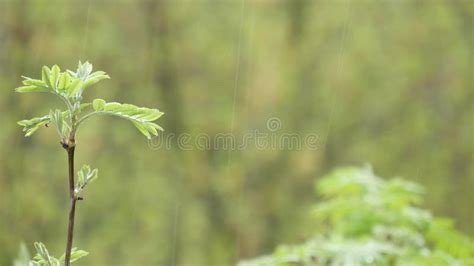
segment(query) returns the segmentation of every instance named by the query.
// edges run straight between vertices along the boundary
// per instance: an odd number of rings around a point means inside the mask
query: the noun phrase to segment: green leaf
[[[80,79],[83,83],[81,89],[85,89],[97,83],[102,80],[106,79],[110,79],[110,77],[103,71],[97,71],[93,73],[92,74],[93,65],[88,62],[82,63],[79,61],[78,67],[76,71],[75,72],[68,70],[68,72],[72,77]]]
[[[92,105],[93,105],[93,109],[97,111],[99,111],[103,110],[106,103],[103,99],[94,99]]]
[[[22,86],[15,89],[15,91],[20,93],[35,92],[47,92],[50,90],[47,88],[39,87],[31,85],[27,86]]]
[[[82,170],[78,172],[78,177],[76,187],[79,188],[83,187],[85,183],[85,176]]]
[[[84,89],[89,87],[97,83],[102,80],[106,79],[110,79],[110,77],[102,71],[99,71],[92,73],[92,75],[88,77],[86,81],[84,83]]]
[[[49,78],[51,86],[51,89],[52,87],[55,91],[57,88],[57,84],[59,80],[60,76],[60,68],[56,65],[54,65],[51,70],[50,74],[50,78]]]
[[[132,121],[133,125],[144,135],[149,139],[153,136],[158,135],[158,130],[163,131],[161,127],[155,123],[153,121],[161,117],[164,113],[159,111],[158,109],[154,109],[139,107],[129,104],[122,104],[115,102],[111,102],[107,103],[101,99],[95,99],[93,102],[93,107],[95,111],[120,117]]]
[[[75,78],[68,87],[67,90],[69,95],[74,95],[78,93],[82,88],[83,83],[81,79],[77,78]]]
[[[57,127],[59,131],[62,131],[63,123],[63,118],[60,110],[54,110],[56,111],[51,110],[49,115],[51,120]]]
[[[69,112],[67,111],[62,112],[59,110],[51,110],[49,115],[52,123],[56,126],[57,131],[61,138],[64,139],[68,136],[71,129],[68,118],[69,118]]]
[[[77,180],[75,188],[75,192],[77,196],[85,187],[96,179],[98,178],[98,169],[93,169],[92,171],[90,165],[83,165],[81,169],[78,171],[77,176]]]
[[[18,122],[19,125],[23,127],[23,131],[26,132],[25,135],[26,137],[30,136],[35,132],[41,127],[44,126],[49,123],[51,119],[49,114],[45,116],[41,117],[37,117],[27,120],[22,120]]]
[[[31,264],[25,264],[21,266],[30,265],[39,265],[44,266],[42,265],[51,266],[58,266],[62,265],[62,264],[65,259],[65,254],[62,255],[59,259],[54,257],[50,255],[44,244],[40,242],[35,242],[34,244],[35,248],[37,251],[37,253],[34,258],[34,261],[30,261]],[[72,248],[71,253],[70,261],[71,263],[76,261],[89,254],[89,253],[83,250],[79,250],[76,248]]]
[[[89,62],[81,63],[79,60],[77,71],[76,70],[75,75],[78,79],[79,78],[84,81],[86,81],[92,71],[93,67]]]
[[[42,77],[43,83],[44,81],[46,85],[52,88],[53,88],[52,84],[50,80],[50,77],[51,71],[47,66],[43,66],[42,71]]]
[[[58,91],[65,91],[69,87],[70,81],[70,75],[66,72],[65,72],[61,74],[58,86]]]
[[[21,82],[25,85],[32,85],[40,87],[48,88],[48,86],[43,80],[33,79],[28,77],[22,76],[25,79]]]
[[[70,261],[71,263],[76,261],[82,258],[83,257],[87,256],[89,254],[88,252],[83,250],[79,250],[76,248],[72,248],[71,253]],[[64,261],[65,259],[65,254],[63,254],[59,259],[60,261]]]
[[[32,79],[28,77],[22,77],[25,79],[21,82],[26,86],[22,86],[15,89],[16,92],[24,93],[27,92],[49,92],[50,90],[49,88],[44,81],[35,79]]]
[[[71,257],[70,261],[71,263],[76,261],[82,258],[83,257],[87,256],[89,253],[87,251],[81,250],[77,250],[71,253]]]
[[[34,244],[36,251],[37,249],[37,254],[34,259],[41,263],[42,262],[46,263],[48,265],[53,265],[53,260],[48,251],[43,243],[39,242],[35,242]]]
[[[98,178],[98,169],[93,169],[89,175],[87,177],[86,181],[88,184],[92,182]]]
[[[151,135],[149,130],[145,127],[143,123],[140,123],[133,121],[132,122],[137,129],[144,135],[149,139],[151,138]]]

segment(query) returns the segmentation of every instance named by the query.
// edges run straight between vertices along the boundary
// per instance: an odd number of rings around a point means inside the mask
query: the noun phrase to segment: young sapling
[[[91,117],[98,115],[111,115],[129,120],[139,131],[149,139],[163,129],[154,122],[164,114],[160,110],[113,102],[107,102],[101,99],[96,99],[89,103],[83,103],[83,93],[98,82],[110,78],[105,72],[101,71],[92,72],[93,66],[88,62],[82,63],[80,61],[76,71],[67,70],[62,72],[56,64],[51,68],[43,66],[41,79],[35,79],[24,76],[23,85],[14,90],[19,93],[36,92],[48,93],[60,98],[65,105],[65,110],[50,110],[49,114],[27,120],[18,121],[18,124],[23,127],[26,137],[30,136],[42,127],[49,126],[55,127],[59,136],[61,146],[66,150],[68,159],[68,176],[70,204],[65,254],[58,258],[50,255],[44,244],[36,241],[35,246],[37,254],[29,264],[36,265],[58,266],[62,265],[69,266],[73,262],[89,254],[85,251],[72,248],[76,207],[77,201],[84,199],[82,193],[90,183],[98,177],[98,171],[85,164],[74,177],[74,156],[76,145],[76,135],[80,126]]]

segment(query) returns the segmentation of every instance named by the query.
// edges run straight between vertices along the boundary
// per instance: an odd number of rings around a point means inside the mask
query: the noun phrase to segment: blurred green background
[[[473,27],[474,2],[470,0],[384,1],[367,0],[217,1],[111,1],[1,0],[0,8],[0,265],[10,265],[23,240],[31,249],[34,241],[43,241],[54,254],[62,254],[65,245],[68,203],[66,156],[53,129],[43,129],[30,138],[25,138],[15,121],[48,113],[49,109],[62,106],[58,100],[41,94],[16,95],[12,90],[21,84],[21,75],[39,78],[41,66],[57,64],[63,68],[75,69],[78,60],[89,60],[97,70],[105,70],[113,79],[100,83],[85,96],[90,100],[96,97],[158,108],[166,113],[159,121],[167,134],[207,134],[232,133],[238,136],[257,130],[265,132],[267,120],[274,116],[282,122],[278,133],[318,134],[318,149],[261,149],[251,144],[242,150],[216,149],[181,149],[174,142],[169,149],[154,149],[130,123],[112,118],[94,118],[78,132],[76,168],[85,163],[100,168],[100,178],[91,187],[78,207],[74,245],[91,253],[77,265],[231,265],[240,259],[268,253],[279,243],[297,242],[311,234],[307,211],[314,201],[313,184],[317,177],[337,166],[370,162],[380,176],[401,176],[423,184],[427,189],[425,205],[437,215],[452,217],[460,230],[473,235],[474,169],[473,158],[474,92],[472,71],[474,38]]]

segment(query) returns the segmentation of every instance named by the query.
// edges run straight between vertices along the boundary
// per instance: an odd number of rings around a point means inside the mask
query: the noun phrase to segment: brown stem
[[[74,156],[75,146],[68,145],[65,149],[67,150],[68,156],[68,163],[69,185],[69,191],[71,204],[70,206],[68,227],[67,240],[65,256],[65,266],[69,266],[70,264],[71,251],[72,249],[73,235],[75,215],[75,211],[76,203],[77,199],[74,192]]]

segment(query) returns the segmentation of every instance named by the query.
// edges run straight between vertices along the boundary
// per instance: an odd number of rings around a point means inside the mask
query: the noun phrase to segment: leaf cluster
[[[58,258],[51,255],[44,244],[40,242],[35,242],[34,246],[37,252],[37,253],[31,261],[30,256],[28,251],[25,245],[23,243],[20,247],[19,257],[14,261],[14,266],[60,266],[64,265],[64,260],[65,254]],[[71,263],[77,261],[83,257],[87,256],[89,253],[83,250],[78,250],[77,248],[73,248],[71,254]]]
[[[163,130],[160,126],[153,122],[164,114],[157,109],[139,107],[129,104],[122,104],[114,102],[108,103],[101,99],[96,99],[91,103],[82,103],[83,94],[86,90],[100,81],[110,78],[104,71],[97,71],[93,72],[93,65],[87,62],[83,63],[79,62],[78,67],[76,71],[67,70],[62,72],[60,68],[56,65],[50,68],[46,66],[42,67],[41,79],[35,79],[27,77],[23,77],[23,86],[16,88],[16,92],[23,93],[35,92],[50,93],[60,98],[66,106],[66,110],[51,110],[48,115],[19,121],[18,124],[23,127],[26,136],[30,136],[40,128],[51,123],[55,126],[60,137],[63,143],[71,144],[80,125],[87,119],[95,115],[102,114],[111,115],[126,119],[132,122],[137,129],[148,138],[158,135],[158,132]]]
[[[453,224],[449,219],[435,217],[428,211],[420,207],[424,190],[420,185],[400,179],[385,180],[374,175],[370,167],[362,168],[349,167],[336,170],[318,182],[316,188],[324,200],[315,206],[312,214],[315,230],[313,239],[299,245],[282,245],[273,254],[252,260],[243,261],[238,265],[245,266],[281,265],[362,266],[370,265],[389,266],[430,266],[474,265],[474,245],[471,239],[454,229]]]
[[[91,169],[89,165],[85,165],[78,171],[77,175],[75,187],[74,192],[76,197],[78,197],[88,184],[92,183],[92,182],[98,178],[98,169]]]

